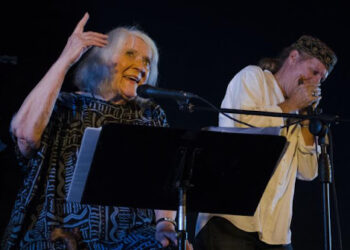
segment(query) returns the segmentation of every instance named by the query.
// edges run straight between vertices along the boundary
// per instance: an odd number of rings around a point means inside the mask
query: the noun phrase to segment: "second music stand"
[[[287,144],[285,137],[273,135],[230,133],[210,131],[198,131],[182,129],[114,124],[109,124],[100,129],[87,129],[84,135],[76,166],[68,196],[69,201],[91,204],[172,210],[178,210],[179,231],[179,249],[185,249],[186,231],[186,209],[196,212],[223,213],[228,214],[253,215],[267,184]]]

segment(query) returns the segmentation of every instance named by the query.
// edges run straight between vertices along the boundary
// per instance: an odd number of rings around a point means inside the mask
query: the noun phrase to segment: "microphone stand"
[[[322,184],[322,196],[323,208],[324,230],[324,249],[328,250],[332,250],[332,242],[331,219],[330,193],[330,185],[333,181],[333,174],[332,165],[330,164],[329,155],[327,152],[327,148],[328,144],[326,142],[326,136],[328,136],[328,131],[331,124],[317,119],[311,119],[309,125],[309,130],[312,134],[318,138],[318,143],[321,148],[321,152],[318,159],[318,164],[320,176],[320,180]]]
[[[187,195],[187,191],[190,186],[190,178],[188,170],[189,170],[188,165],[187,167],[186,161],[188,157],[188,153],[189,149],[187,148],[179,148],[179,166],[178,164],[179,169],[176,178],[175,187],[178,191],[178,220],[177,238],[178,240],[178,250],[186,250],[186,242],[187,238],[186,223],[187,218],[186,217],[187,203],[186,205]]]

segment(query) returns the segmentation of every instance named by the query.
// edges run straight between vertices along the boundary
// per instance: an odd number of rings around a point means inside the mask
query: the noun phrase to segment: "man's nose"
[[[316,84],[320,84],[322,79],[322,77],[318,75],[316,76],[314,76],[313,82],[318,83]]]

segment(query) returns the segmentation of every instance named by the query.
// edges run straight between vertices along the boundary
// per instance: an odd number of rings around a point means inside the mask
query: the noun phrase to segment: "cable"
[[[298,124],[305,120],[308,120],[306,119],[298,119],[298,120],[282,126],[280,126],[281,130],[283,128],[289,127],[295,124]]]
[[[335,182],[335,178],[333,178],[332,185],[333,194],[335,211],[336,221],[336,222],[338,233],[339,249],[342,250],[342,236],[341,232],[340,219],[339,212],[337,195],[336,190]],[[330,152],[329,155],[330,159],[330,163],[332,167],[333,171],[333,177],[334,175],[334,171],[333,152],[333,139],[331,131],[329,127],[328,134]]]
[[[256,127],[252,125],[236,119],[230,116],[223,112],[214,105],[205,99],[201,97],[196,95],[195,98],[196,98],[202,101],[210,106],[223,115],[232,120],[238,123],[240,123],[252,128],[254,128]]]

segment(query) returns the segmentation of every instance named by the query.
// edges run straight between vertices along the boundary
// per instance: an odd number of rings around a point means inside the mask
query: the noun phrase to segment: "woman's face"
[[[133,98],[137,95],[136,92],[137,86],[144,84],[148,79],[150,70],[150,66],[152,55],[152,51],[150,47],[140,38],[132,35],[128,35],[122,42],[121,46],[116,55],[114,59],[115,65],[115,73],[112,84],[112,88],[113,92],[120,96],[124,99],[128,100]]]

